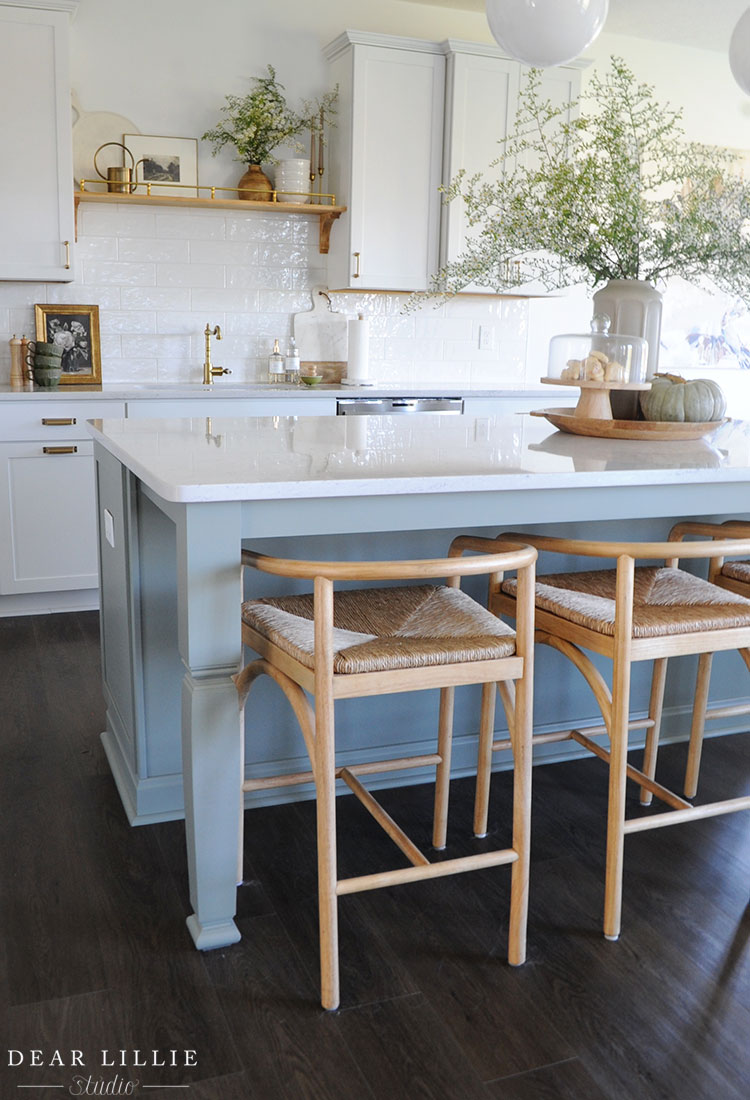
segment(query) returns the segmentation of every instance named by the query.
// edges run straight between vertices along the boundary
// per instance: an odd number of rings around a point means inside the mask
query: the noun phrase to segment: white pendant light
[[[750,95],[750,8],[740,18],[734,30],[730,41],[729,52],[729,62],[731,71],[738,85],[745,93]]]
[[[543,68],[566,63],[578,57],[594,40],[600,32],[607,17],[609,0],[486,0],[487,18],[492,35],[504,51],[517,60],[533,66]]]

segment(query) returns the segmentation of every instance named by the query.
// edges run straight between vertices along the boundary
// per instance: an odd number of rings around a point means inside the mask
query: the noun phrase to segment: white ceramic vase
[[[610,318],[610,333],[643,337],[648,341],[647,379],[651,378],[658,369],[658,365],[662,311],[662,294],[650,283],[640,280],[615,279],[610,281],[593,295],[594,313],[607,314]]]
[[[641,280],[613,279],[593,295],[594,314],[607,314],[610,318],[610,333],[643,337],[648,341],[646,380],[651,379],[658,369],[662,307],[662,295],[651,283]],[[633,419],[637,417],[639,407],[638,394],[613,391],[611,398],[613,415],[617,419]]]

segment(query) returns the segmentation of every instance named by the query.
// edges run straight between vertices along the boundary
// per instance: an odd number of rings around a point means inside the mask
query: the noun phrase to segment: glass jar
[[[640,337],[609,333],[610,319],[606,314],[595,314],[591,322],[591,332],[587,334],[564,334],[553,337],[550,342],[547,378],[570,382],[607,382],[615,384],[641,383],[645,381],[647,365],[648,347],[646,340]]]

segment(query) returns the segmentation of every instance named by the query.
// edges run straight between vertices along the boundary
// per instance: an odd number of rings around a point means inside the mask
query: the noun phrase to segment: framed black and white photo
[[[55,344],[63,348],[61,362],[62,369],[60,385],[93,385],[101,383],[101,367],[99,317],[99,307],[95,305],[37,305],[35,306],[36,340]]]
[[[142,193],[145,188],[151,195],[169,195],[173,197],[196,197],[198,193],[197,148],[197,139],[136,134],[123,134],[123,143],[132,154],[135,162],[135,177],[139,185],[136,193]]]

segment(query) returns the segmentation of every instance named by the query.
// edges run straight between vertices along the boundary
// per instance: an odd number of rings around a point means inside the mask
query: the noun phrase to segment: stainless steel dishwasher
[[[348,416],[377,415],[399,415],[421,413],[450,414],[461,414],[463,410],[463,399],[459,397],[354,397],[337,399],[337,415]]]

